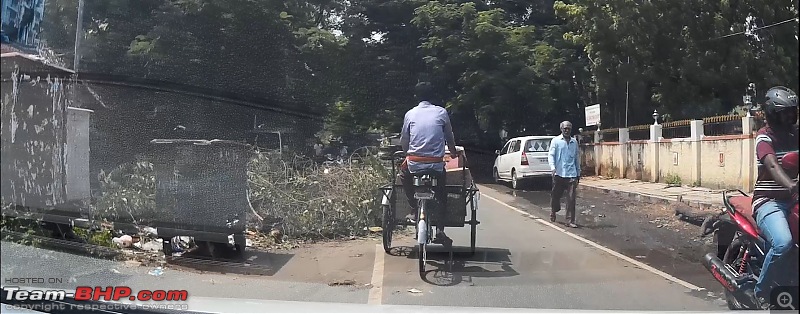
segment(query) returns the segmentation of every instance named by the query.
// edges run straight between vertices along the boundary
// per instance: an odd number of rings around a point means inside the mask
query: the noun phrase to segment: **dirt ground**
[[[688,208],[687,206],[675,205],[652,205],[648,206],[640,204],[629,204],[623,207],[624,211],[636,214],[657,228],[662,228],[680,233],[689,234],[698,232],[698,226],[688,223],[677,215],[675,211],[688,212],[694,217],[699,217],[716,214],[719,210],[715,209],[710,209]]]

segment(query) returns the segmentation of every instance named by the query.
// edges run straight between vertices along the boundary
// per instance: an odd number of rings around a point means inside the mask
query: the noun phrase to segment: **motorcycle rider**
[[[419,104],[405,114],[400,140],[402,149],[406,154],[406,158],[401,166],[400,178],[408,201],[414,212],[406,217],[414,222],[419,203],[414,198],[413,173],[429,170],[434,170],[436,174],[437,186],[433,189],[439,206],[431,213],[439,223],[444,221],[446,209],[445,181],[446,177],[444,158],[446,145],[448,147],[452,158],[457,158],[454,136],[448,113],[443,107],[436,106],[432,102],[434,94],[432,85],[428,82],[420,82],[415,87],[415,96]],[[449,243],[450,239],[445,235],[443,226],[437,226],[436,235],[433,242],[441,244]]]
[[[778,272],[785,267],[785,256],[793,245],[791,232],[787,220],[793,196],[798,190],[798,180],[786,174],[781,165],[780,160],[786,153],[798,151],[798,138],[797,113],[798,105],[796,92],[782,86],[776,86],[767,91],[763,111],[768,125],[758,131],[756,137],[756,151],[758,175],[753,194],[753,214],[758,226],[765,238],[769,249],[765,257],[760,275],[756,282],[752,297],[755,305],[765,308],[769,299],[769,294]]]

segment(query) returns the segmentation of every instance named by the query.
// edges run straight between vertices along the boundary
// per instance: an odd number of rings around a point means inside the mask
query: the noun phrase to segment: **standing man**
[[[565,191],[567,198],[567,210],[566,214],[567,226],[577,228],[575,221],[576,191],[580,176],[580,166],[578,158],[578,141],[571,136],[572,126],[570,121],[565,121],[560,124],[561,134],[551,140],[548,156],[548,161],[553,177],[553,184],[551,196],[551,213],[550,218],[551,222],[555,222],[556,218],[556,213],[561,210],[560,201]]]
[[[438,205],[431,214],[440,224],[444,221],[446,209],[445,181],[446,177],[444,158],[447,146],[453,159],[458,157],[452,127],[448,113],[445,108],[436,105],[430,102],[434,95],[432,85],[426,82],[415,85],[415,96],[419,102],[417,106],[408,111],[405,115],[400,140],[403,151],[406,152],[406,158],[401,167],[400,177],[408,201],[414,212],[407,217],[410,221],[417,214],[418,204],[414,196],[413,173],[428,171],[435,171],[438,184],[434,189],[435,197],[438,201]],[[433,243],[446,244],[452,243],[444,232],[444,226],[438,225]]]

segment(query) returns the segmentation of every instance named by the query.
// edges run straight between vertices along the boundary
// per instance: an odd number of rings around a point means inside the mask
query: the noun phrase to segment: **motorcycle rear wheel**
[[[736,269],[739,269],[743,262],[744,253],[740,250],[744,244],[739,236],[737,235],[728,248],[723,262],[732,266]],[[741,300],[733,293],[726,289],[725,292],[726,302],[730,310],[745,310],[758,309],[756,304],[749,300]]]

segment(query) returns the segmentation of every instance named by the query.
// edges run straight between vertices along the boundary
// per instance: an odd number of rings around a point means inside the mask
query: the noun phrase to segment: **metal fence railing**
[[[762,128],[766,126],[766,120],[760,117],[757,117],[754,119],[753,128],[751,131],[756,132]]]
[[[600,138],[602,142],[618,142],[619,140],[619,128],[616,128],[612,129],[600,130]]]
[[[740,135],[745,133],[743,129],[742,115],[734,114],[702,118],[703,124],[702,135],[707,136]],[[690,138],[692,133],[691,124],[691,120],[683,120],[666,122],[661,124],[663,139],[667,139]],[[650,129],[651,125],[636,125],[628,128],[628,140],[633,141],[650,140]],[[617,142],[620,140],[619,135],[619,128],[612,128],[596,131],[598,133],[600,142]],[[595,131],[586,131],[581,134],[581,144],[590,144],[595,143]],[[767,124],[761,115],[755,115],[752,124],[754,132],[764,127]]]
[[[583,131],[579,136],[579,143],[582,144],[593,144],[594,142],[594,132],[592,131]]]
[[[703,118],[704,136],[715,136],[739,134],[743,134],[742,125],[742,116],[736,115],[728,115],[724,116],[720,116]]]
[[[691,136],[691,126],[690,124],[691,120],[681,120],[669,122],[662,124],[662,136],[664,139],[683,138],[687,138]]]
[[[635,141],[638,140],[649,140],[650,138],[650,126],[648,125],[636,125],[638,126],[633,126],[629,128],[629,140]]]

